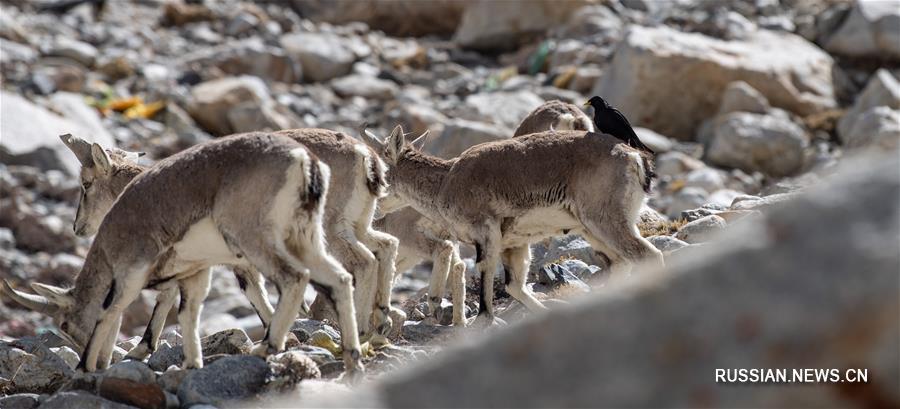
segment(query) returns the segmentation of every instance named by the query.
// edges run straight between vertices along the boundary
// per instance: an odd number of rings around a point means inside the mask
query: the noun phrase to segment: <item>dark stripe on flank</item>
[[[368,189],[373,196],[381,196],[386,186],[385,178],[381,168],[378,165],[377,158],[373,155],[371,160],[369,162],[369,168],[366,176]]]
[[[110,286],[108,293],[102,305],[103,309],[105,310],[109,308],[113,301],[115,294],[116,281],[113,279]]]

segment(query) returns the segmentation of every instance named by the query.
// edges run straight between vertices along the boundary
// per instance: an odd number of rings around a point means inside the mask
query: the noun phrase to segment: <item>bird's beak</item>
[[[590,105],[590,101],[588,100],[589,101],[585,101],[583,105],[585,107],[589,107]]]

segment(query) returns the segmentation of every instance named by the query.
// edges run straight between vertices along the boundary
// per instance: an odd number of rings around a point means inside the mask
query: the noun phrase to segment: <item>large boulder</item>
[[[467,2],[458,0],[395,0],[387,2],[378,0],[294,0],[290,3],[303,16],[313,21],[321,21],[340,24],[356,21],[364,22],[374,29],[396,36],[450,35],[455,31],[461,20]]]
[[[356,44],[350,39],[329,33],[319,33],[302,32],[284,35],[281,39],[281,44],[285,51],[301,63],[305,80],[319,82],[342,76],[350,73],[354,62],[360,52],[366,52],[357,50],[365,45]]]
[[[792,175],[803,169],[805,151],[809,144],[809,137],[803,129],[782,115],[764,115],[741,112],[736,112],[716,118],[713,133],[713,137],[708,147],[707,158],[712,164],[740,169],[748,172],[759,171],[768,175],[779,177]]]
[[[871,78],[863,91],[857,98],[853,106],[838,122],[837,131],[842,143],[850,147],[859,147],[874,143],[897,146],[900,123],[897,118],[900,114],[900,83],[887,69],[879,69]]]
[[[80,108],[69,93],[53,98],[56,105],[67,114],[87,115],[84,117],[75,117],[71,119],[60,116],[42,107],[37,105],[14,93],[3,91],[0,94],[0,136],[0,161],[8,165],[18,164],[38,167],[43,170],[61,170],[71,175],[77,175],[81,165],[75,156],[59,139],[59,135],[70,133],[91,142],[96,142],[105,147],[115,146],[114,138],[99,123],[96,113],[87,108],[82,101]]]
[[[260,78],[251,76],[241,76],[216,79],[201,83],[192,88],[188,111],[197,123],[212,134],[219,136],[240,132],[259,131],[267,129],[276,130],[296,127],[296,123],[271,97],[267,86]]]
[[[20,341],[10,342],[0,342],[0,378],[5,379],[0,382],[0,393],[53,393],[72,376],[73,372],[62,358],[53,353],[48,347],[41,343],[33,341]]]
[[[210,404],[221,406],[252,397],[263,389],[270,371],[265,359],[254,356],[242,355],[224,357],[201,369],[191,371],[179,385],[178,396],[181,404],[186,407],[198,404]]]
[[[482,122],[459,119],[454,119],[447,122],[441,134],[436,138],[427,142],[425,149],[430,153],[437,156],[445,158],[452,158],[457,156],[470,147],[482,143],[509,138],[513,134],[508,129],[491,124]]]
[[[556,1],[552,0],[531,0],[519,2],[512,6],[508,2],[489,0],[475,0],[466,7],[459,26],[453,38],[461,47],[483,50],[510,50],[535,38],[548,29],[565,23],[574,12],[588,2],[583,0]]]
[[[281,48],[265,44],[257,37],[225,44],[221,46],[209,48],[203,48],[182,58],[183,66],[217,67],[227,74],[234,75],[249,75],[256,76],[268,81],[276,81],[288,83],[299,82],[302,78],[302,67],[299,61],[289,55]]]
[[[850,12],[838,29],[828,37],[824,44],[825,49],[834,54],[850,57],[865,57],[881,60],[885,59],[889,60],[900,61],[900,8],[895,1],[869,1],[857,0]]]
[[[834,91],[832,85],[832,58],[812,44],[800,37],[789,33],[761,30],[751,33],[745,40],[725,41],[699,34],[679,32],[667,27],[647,27],[633,26],[617,49],[610,68],[594,89],[594,94],[601,95],[624,112],[634,125],[650,128],[665,135],[684,140],[693,139],[696,129],[702,121],[716,115],[726,87],[734,81],[744,81],[765,96],[773,106],[804,115],[835,106]]]
[[[544,102],[542,98],[529,91],[505,91],[501,92],[480,93],[469,95],[465,100],[466,108],[470,109],[479,117],[492,123],[512,129],[516,128],[523,119]]]
[[[445,349],[422,364],[382,380],[371,390],[343,400],[342,405],[393,407],[592,407],[600,403],[609,407],[780,406],[890,406],[900,401],[900,301],[897,296],[900,235],[900,163],[895,155],[887,154],[846,164],[835,178],[789,203],[777,207],[757,222],[736,225],[714,244],[679,251],[667,260],[668,271],[641,271],[613,291],[600,292],[487,335],[467,338],[463,344]],[[847,369],[867,369],[868,382],[807,385],[768,382],[757,387],[716,382],[719,371],[738,368],[784,368],[788,377],[805,368],[835,368],[843,378]],[[565,348],[559,348],[560,336],[565,336]]]
[[[134,406],[119,403],[111,401],[84,391],[69,391],[56,394],[50,397],[39,406],[38,409],[69,409],[73,408],[86,409],[134,409]]]

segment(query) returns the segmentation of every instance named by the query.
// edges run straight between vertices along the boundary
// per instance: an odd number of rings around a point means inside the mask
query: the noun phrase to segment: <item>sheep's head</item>
[[[82,166],[80,173],[82,192],[73,229],[78,236],[89,236],[95,234],[104,216],[110,209],[118,196],[130,181],[144,170],[137,162],[142,153],[130,152],[115,148],[105,149],[96,143],[92,144],[80,138],[68,134],[60,136],[64,144],[75,154]]]
[[[363,127],[361,133],[361,137],[364,142],[375,150],[388,166],[387,179],[389,184],[392,184],[392,177],[395,173],[390,170],[406,155],[417,153],[421,151],[427,138],[429,132],[426,131],[414,140],[408,142],[402,128],[398,124],[388,136],[383,139],[377,136]],[[379,211],[383,213],[390,213],[408,205],[408,202],[399,196],[395,189],[389,189],[388,194],[379,200]]]
[[[34,311],[48,315],[52,318],[55,326],[59,329],[57,333],[69,342],[78,350],[83,350],[92,329],[86,313],[78,306],[71,290],[38,283],[31,283],[31,288],[38,294],[32,294],[13,289],[7,281],[3,279],[2,284],[3,292],[13,300],[25,307]]]

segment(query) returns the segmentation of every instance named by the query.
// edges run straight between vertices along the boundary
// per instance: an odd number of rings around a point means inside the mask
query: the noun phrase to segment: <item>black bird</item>
[[[594,126],[597,131],[612,135],[620,139],[625,142],[630,146],[647,152],[652,155],[656,153],[641,142],[626,117],[618,110],[609,105],[604,99],[598,96],[593,96],[583,105],[593,107],[594,112],[593,117]]]

